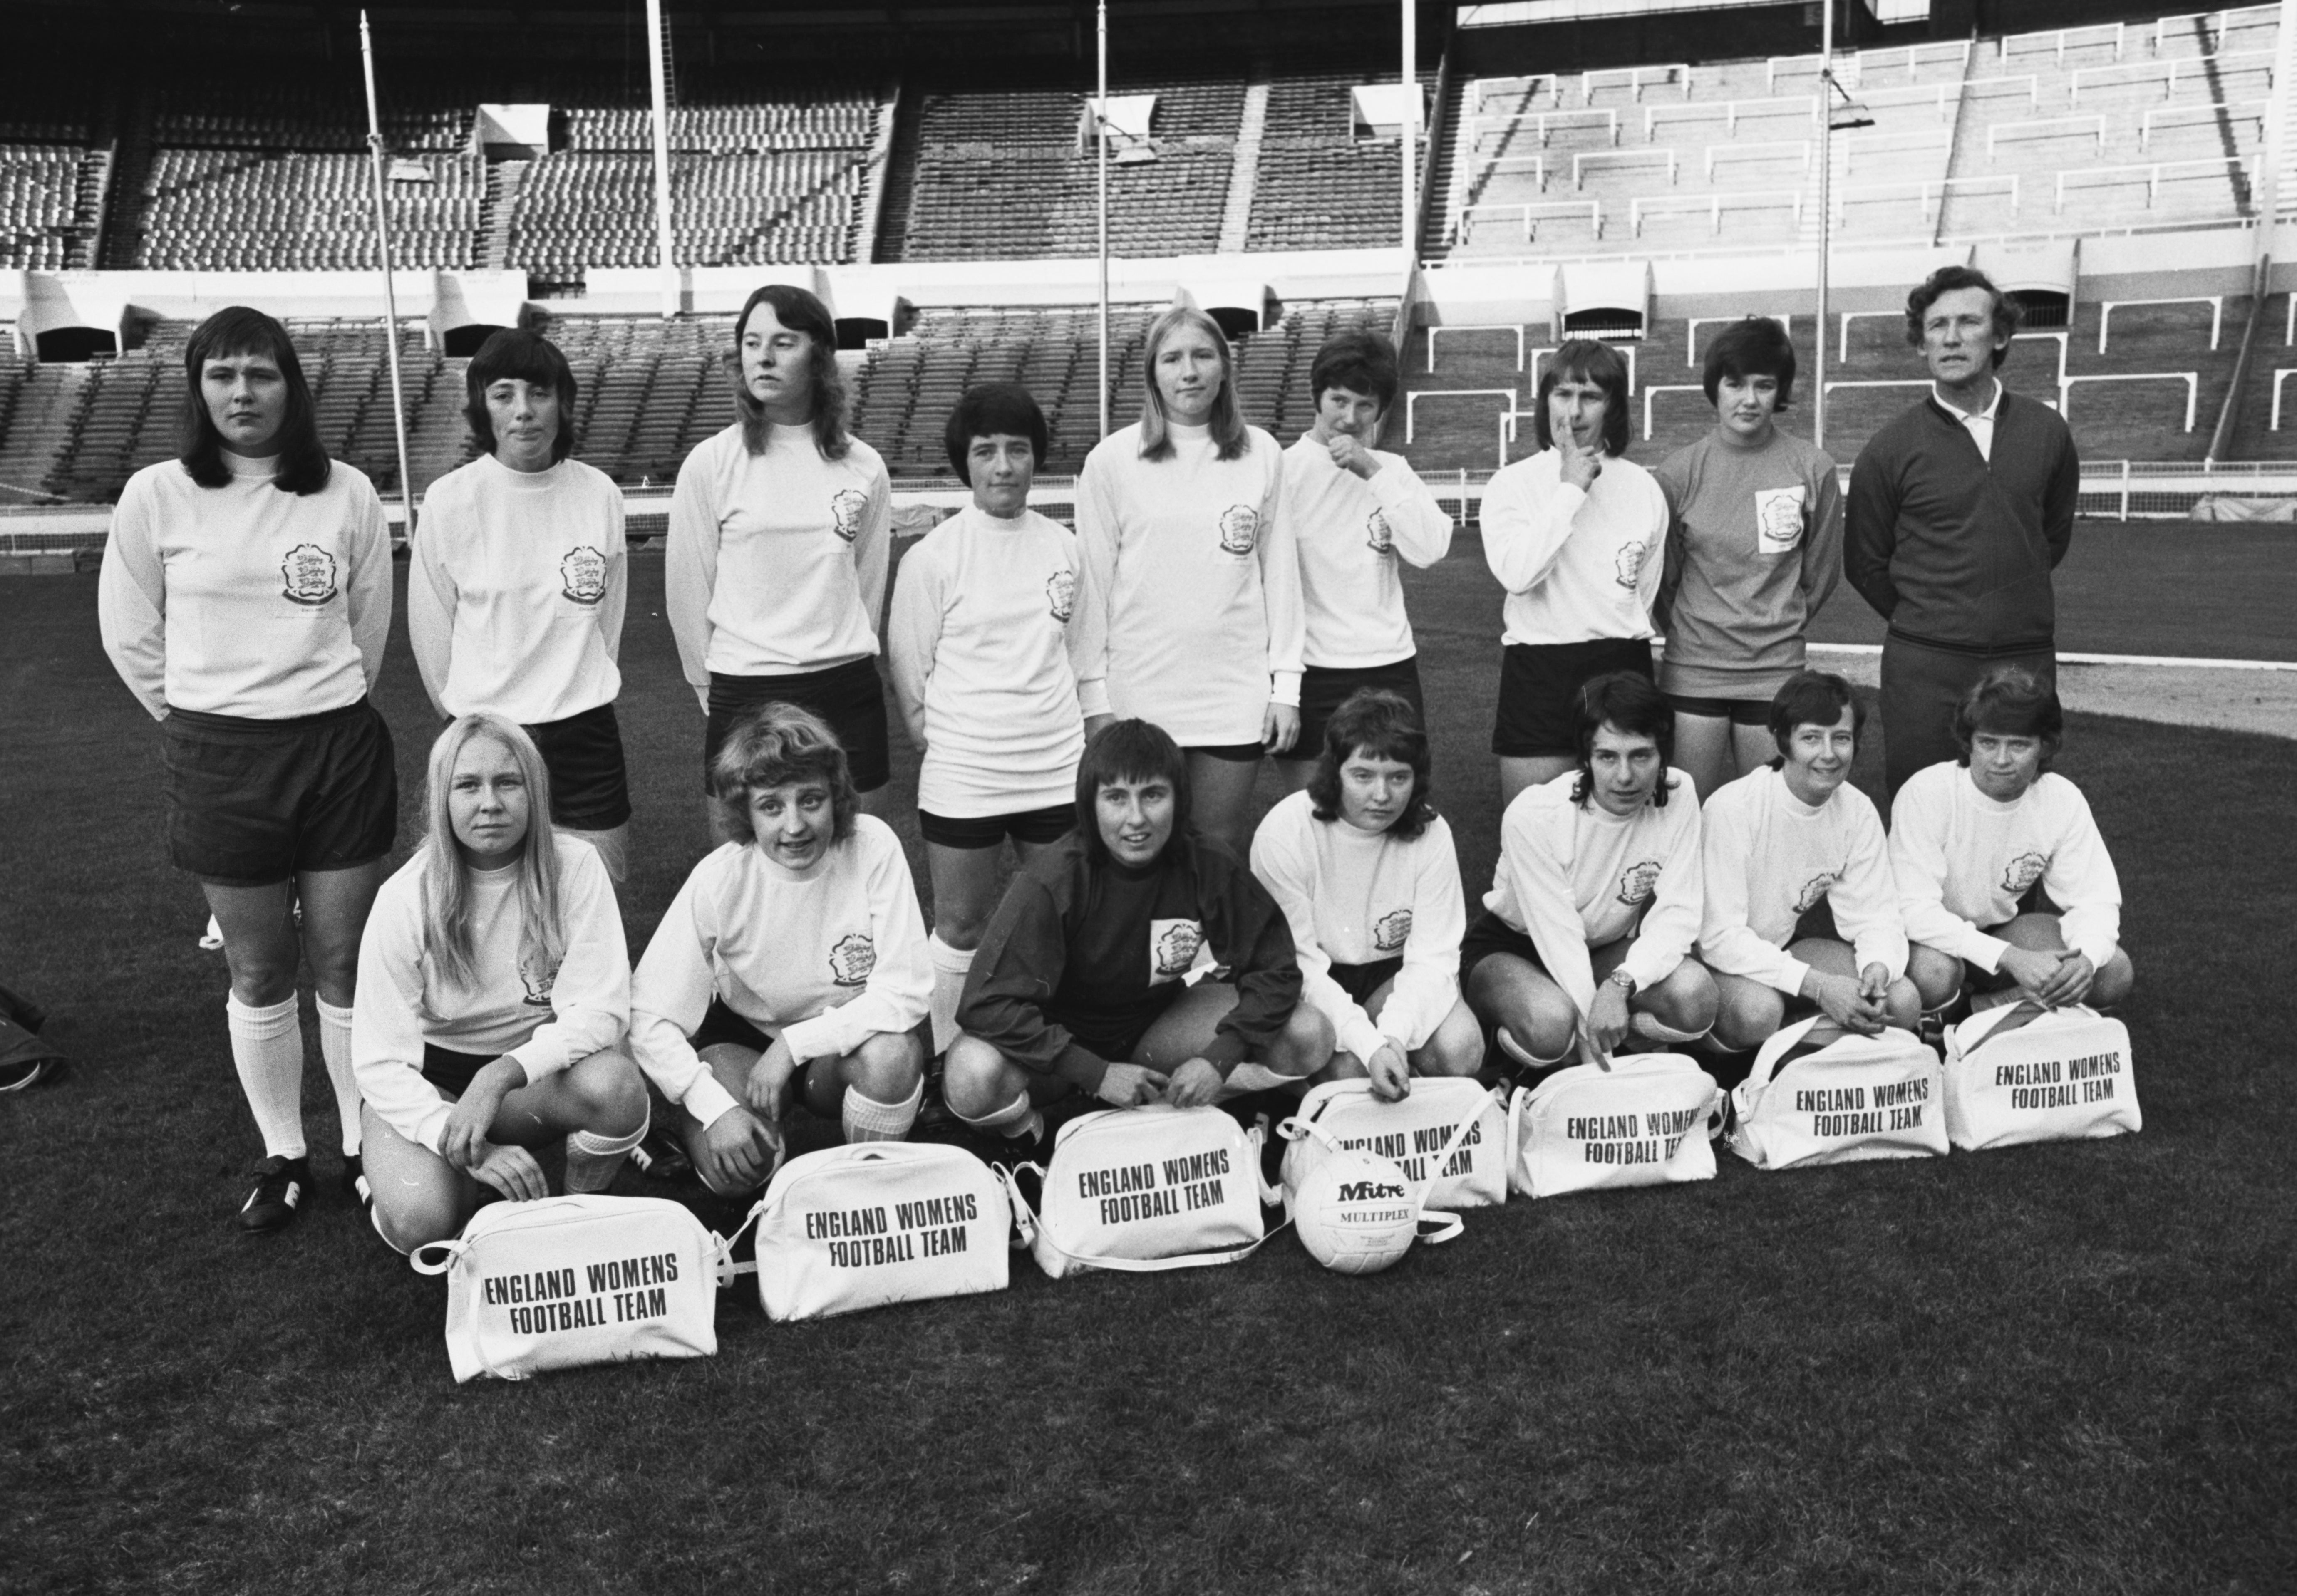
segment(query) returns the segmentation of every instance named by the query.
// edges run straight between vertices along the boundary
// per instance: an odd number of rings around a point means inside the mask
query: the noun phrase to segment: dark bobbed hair
[[[276,440],[279,444],[272,484],[281,490],[303,496],[321,491],[329,481],[332,465],[320,437],[312,394],[288,333],[278,320],[250,307],[232,306],[211,314],[195,328],[185,348],[186,396],[180,427],[178,460],[193,481],[203,488],[223,488],[232,481],[221,437],[210,414],[202,390],[202,371],[210,360],[238,355],[256,355],[268,358],[279,367],[286,386],[287,404]]]
[[[1720,382],[1725,375],[1741,383],[1753,375],[1771,375],[1777,380],[1777,409],[1789,408],[1798,366],[1797,357],[1786,331],[1768,317],[1750,317],[1727,327],[1713,340],[1703,364],[1702,388],[1710,405],[1717,404]]]
[[[1990,353],[1991,366],[1998,369],[2005,360],[2021,319],[2018,306],[1983,272],[1964,265],[1947,265],[1938,269],[1910,292],[1906,302],[1906,335],[1908,345],[1919,350],[1923,343],[1923,322],[1933,303],[1945,293],[1968,288],[1983,289],[1992,297],[1993,334],[2002,343]]]
[[[1151,460],[1171,459],[1173,451],[1163,396],[1156,380],[1156,363],[1165,343],[1178,332],[1187,328],[1207,335],[1221,358],[1223,373],[1206,423],[1220,460],[1240,458],[1250,448],[1250,439],[1236,393],[1236,363],[1234,350],[1216,322],[1203,311],[1183,305],[1174,305],[1154,318],[1145,335],[1142,359],[1143,404],[1140,424],[1140,457]]]
[[[968,387],[951,411],[943,432],[947,455],[958,476],[970,487],[968,452],[973,439],[1000,434],[1026,437],[1031,442],[1033,461],[1041,467],[1049,449],[1049,426],[1041,407],[1024,385],[1017,382],[992,382]]]
[[[1774,696],[1766,719],[1779,756],[1774,766],[1783,761],[1795,728],[1807,724],[1832,728],[1847,707],[1853,714],[1854,741],[1862,737],[1868,712],[1846,679],[1837,674],[1804,670],[1791,677]]]
[[[1554,447],[1548,405],[1555,385],[1565,378],[1595,383],[1606,395],[1606,409],[1602,435],[1603,448],[1612,457],[1624,457],[1628,445],[1630,428],[1627,370],[1624,358],[1613,347],[1596,340],[1573,338],[1561,344],[1549,359],[1538,386],[1534,408],[1535,429],[1537,442],[1543,449]]]
[[[1400,386],[1399,361],[1395,347],[1387,337],[1369,329],[1343,332],[1327,340],[1315,354],[1311,371],[1312,405],[1320,406],[1322,393],[1330,388],[1341,388],[1375,398],[1383,415],[1391,407]]]
[[[1108,863],[1111,857],[1097,825],[1097,801],[1099,789],[1107,783],[1163,778],[1169,782],[1174,793],[1174,823],[1162,858],[1175,862],[1188,844],[1192,807],[1186,759],[1177,744],[1161,727],[1140,719],[1124,719],[1107,725],[1089,741],[1080,761],[1075,788],[1077,831],[1088,860],[1096,864]]]
[[[1649,738],[1658,748],[1663,770],[1651,800],[1655,807],[1665,807],[1673,784],[1666,769],[1673,764],[1674,712],[1667,698],[1648,677],[1625,670],[1593,678],[1581,687],[1574,701],[1575,742],[1579,771],[1571,794],[1571,802],[1585,807],[1594,793],[1592,764],[1593,738],[1606,723],[1623,734]]]
[[[1956,707],[1952,730],[1960,752],[1958,763],[1968,766],[1975,736],[1982,730],[2000,735],[2038,737],[2041,745],[2041,768],[2046,770],[2063,742],[2063,711],[2054,689],[2029,669],[2005,664],[1991,670],[1967,691]]]
[[[1354,691],[1327,720],[1324,741],[1307,786],[1314,819],[1330,823],[1340,818],[1340,768],[1360,751],[1377,758],[1409,765],[1414,778],[1412,800],[1387,831],[1399,840],[1410,841],[1423,834],[1436,812],[1430,802],[1430,756],[1428,740],[1409,702],[1396,692],[1366,687]]]
[[[755,840],[748,805],[756,789],[811,780],[820,780],[830,791],[835,839],[842,842],[852,835],[859,805],[845,753],[829,727],[811,712],[787,703],[771,701],[761,706],[730,731],[711,766],[711,796],[723,835],[746,844]]]
[[[490,334],[473,357],[466,373],[466,419],[482,453],[493,454],[498,446],[486,399],[487,390],[496,382],[516,379],[555,391],[559,409],[557,431],[552,445],[552,463],[563,462],[572,453],[575,440],[574,411],[578,397],[578,383],[562,351],[551,341],[531,332],[506,328]]]
[[[825,459],[843,459],[852,442],[847,429],[847,395],[836,364],[837,337],[835,322],[824,303],[811,292],[794,285],[777,284],[760,287],[747,298],[735,325],[729,369],[745,449],[753,456],[764,452],[773,424],[765,415],[762,403],[749,392],[741,374],[741,343],[747,321],[760,304],[770,307],[783,327],[806,335],[811,346],[811,427],[818,451]]]

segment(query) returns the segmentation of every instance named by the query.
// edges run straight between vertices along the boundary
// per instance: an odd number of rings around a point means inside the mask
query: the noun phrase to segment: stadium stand
[[[12,82],[6,97],[0,100],[0,267],[49,271],[91,267],[113,156],[108,147],[97,147],[85,107],[36,83]]]

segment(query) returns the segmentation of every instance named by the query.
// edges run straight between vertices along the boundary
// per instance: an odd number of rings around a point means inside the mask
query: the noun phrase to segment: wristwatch
[[[1637,991],[1639,983],[1631,973],[1623,967],[1614,970],[1608,978],[1609,983],[1620,988],[1624,996],[1632,997]]]

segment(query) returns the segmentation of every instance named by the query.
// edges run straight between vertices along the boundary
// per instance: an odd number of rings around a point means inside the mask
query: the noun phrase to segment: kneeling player
[[[1890,1024],[1911,1032],[1919,1021],[1915,988],[1905,976],[1908,955],[1882,826],[1872,801],[1848,782],[1865,716],[1848,682],[1837,675],[1804,671],[1791,677],[1773,699],[1767,716],[1778,758],[1721,787],[1707,801],[1702,816],[1705,903],[1698,952],[1714,975],[1719,999],[1715,1040],[1734,1051],[1758,1047],[1793,1014],[1816,1009],[1848,1030],[1872,1036]]]
[[[352,1028],[353,1065],[365,1105],[362,1133],[375,1225],[386,1242],[402,1252],[455,1236],[480,1203],[482,1183],[515,1200],[547,1196],[546,1178],[528,1148],[564,1138],[569,1190],[602,1192],[648,1125],[645,1083],[622,1048],[629,1011],[629,967],[617,902],[605,868],[591,843],[551,831],[547,773],[536,745],[517,724],[490,712],[457,719],[435,741],[429,764],[426,843],[381,887],[363,935]]]
[[[734,728],[712,762],[712,798],[728,840],[696,865],[662,920],[636,971],[632,991],[632,1041],[639,1064],[676,1109],[686,1148],[704,1183],[721,1195],[737,1195],[765,1182],[784,1156],[783,1115],[800,1090],[813,1114],[840,1120],[847,1141],[905,1139],[922,1098],[925,1048],[918,1028],[926,1017],[932,977],[920,907],[902,844],[885,823],[860,811],[844,751],[819,718],[786,704],[768,703]]]
[[[1030,1146],[1043,1128],[1036,1106],[1083,1090],[1120,1108],[1160,1102],[1184,1107],[1297,1082],[1327,1065],[1333,1049],[1332,1027],[1301,998],[1302,980],[1284,915],[1247,868],[1219,843],[1190,835],[1188,761],[1169,735],[1148,722],[1127,719],[1104,728],[1088,743],[1076,779],[1078,829],[1018,873],[987,926],[959,1007],[961,1032],[947,1053],[943,1089],[950,1110],[967,1123]],[[1206,947],[1227,978],[1184,982]]]
[[[2050,1005],[2080,1003],[2109,1008],[2127,998],[2135,975],[2129,957],[2119,945],[2121,896],[2117,873],[2085,798],[2072,782],[2046,769],[2062,740],[2063,717],[2054,691],[2028,670],[2005,666],[1976,683],[1958,706],[1954,728],[1962,758],[1929,766],[1909,779],[1895,799],[1889,846],[1902,915],[1913,946],[1910,970],[1926,1011],[1941,1011],[1966,989],[1980,1008],[2022,995]]]
[[[1391,1102],[1409,1094],[1409,1075],[1470,1075],[1480,1067],[1483,1048],[1480,1027],[1458,994],[1457,967],[1466,911],[1450,827],[1428,802],[1429,746],[1412,706],[1395,692],[1360,688],[1330,716],[1307,787],[1279,802],[1263,821],[1253,843],[1251,868],[1287,916],[1304,982],[1304,998],[1333,1027],[1338,1049],[1320,1079],[1370,1078],[1376,1096]]]
[[[1577,769],[1524,789],[1506,808],[1495,882],[1461,946],[1461,978],[1468,1002],[1509,1057],[1527,1069],[1544,1070],[1561,1065],[1576,1046],[1584,1061],[1603,1062],[1630,1035],[1670,1045],[1696,1041],[1713,1025],[1717,999],[1713,981],[1691,953],[1701,912],[1700,825],[1695,788],[1683,771],[1668,769],[1674,714],[1656,686],[1640,675],[1621,670],[1591,679],[1574,697]]]

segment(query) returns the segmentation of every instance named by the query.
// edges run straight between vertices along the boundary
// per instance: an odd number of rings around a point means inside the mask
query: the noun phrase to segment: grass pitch
[[[1018,1257],[1008,1294],[778,1328],[740,1288],[720,1304],[719,1357],[456,1388],[440,1345],[444,1286],[414,1276],[332,1192],[285,1238],[247,1242],[226,1228],[256,1143],[227,1063],[220,958],[197,951],[199,894],[164,861],[156,732],[113,679],[95,640],[93,579],[0,579],[0,978],[47,1003],[78,1068],[63,1085],[0,1099],[0,1220],[10,1288],[0,1309],[0,1589],[12,1592],[356,1591],[1633,1592],[2276,1592],[2297,1568],[2297,1304],[2286,1035],[2297,890],[2287,741],[2076,716],[2061,767],[2087,792],[2122,871],[2140,986],[2129,1011],[2147,1128],[2136,1139],[1766,1176],[1725,1156],[1712,1184],[1544,1201],[1470,1213],[1465,1237],[1367,1280],[1323,1274],[1287,1238],[1237,1269],[1049,1282]],[[702,847],[697,711],[675,674],[654,560],[638,559],[622,704],[643,826],[624,910],[638,946]],[[1471,543],[1412,587],[1447,810],[1471,893],[1488,883],[1498,819],[1486,757],[1499,599]],[[409,847],[429,717],[401,633],[378,695],[398,736]],[[2248,601],[2155,588],[2161,630],[2195,638]],[[332,1177],[333,1112],[312,1041],[307,1115],[320,1180]]]

